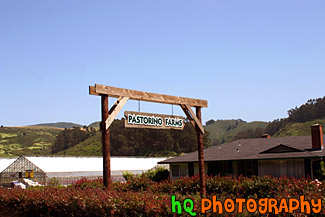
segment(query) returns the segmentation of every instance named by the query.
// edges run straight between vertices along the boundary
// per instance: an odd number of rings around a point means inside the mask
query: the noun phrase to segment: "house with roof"
[[[269,175],[277,177],[283,176],[300,178],[303,177],[314,177],[313,170],[313,165],[317,162],[324,161],[325,153],[323,146],[324,142],[322,128],[320,125],[312,125],[311,136],[271,137],[267,134],[262,136],[262,138],[244,139],[234,141],[217,146],[210,147],[204,150],[205,171],[207,175],[236,176],[242,175],[245,176],[260,176]],[[184,176],[192,176],[199,173],[198,158],[198,151],[165,160],[158,163],[165,164],[170,164],[171,175],[172,179]]]
[[[12,159],[0,158],[0,184],[9,183],[14,180],[19,180],[25,178],[35,181],[42,184],[49,184],[54,177],[59,184],[66,185],[71,184],[83,178],[92,179],[102,178],[103,172],[103,157],[28,157],[22,156],[16,159]],[[111,176],[113,181],[123,181],[123,171],[127,171],[134,174],[139,174],[156,167],[158,162],[167,159],[165,158],[122,157],[111,157]]]

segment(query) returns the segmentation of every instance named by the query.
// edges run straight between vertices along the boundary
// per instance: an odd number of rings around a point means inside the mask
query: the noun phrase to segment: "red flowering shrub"
[[[171,210],[171,195],[176,195],[177,201],[183,201],[187,198],[194,200],[194,210],[200,217],[200,190],[198,177],[183,178],[173,181],[168,180],[158,183],[152,181],[144,177],[135,177],[130,180],[122,183],[116,182],[112,183],[112,190],[108,191],[103,188],[102,180],[80,180],[74,185],[67,188],[63,187],[47,187],[24,189],[12,189],[0,188],[0,216],[175,216]],[[255,199],[264,198],[274,198],[279,201],[282,198],[292,198],[299,199],[300,196],[304,195],[306,200],[310,200],[313,198],[322,198],[322,209],[321,213],[308,215],[321,216],[325,216],[325,186],[309,179],[279,178],[266,177],[254,177],[250,178],[240,177],[238,179],[230,177],[207,177],[207,198],[217,197],[217,199],[223,201],[228,198],[235,200],[237,198],[251,198]],[[226,216],[261,216],[261,214],[255,213],[250,213],[244,208],[243,214],[236,214],[236,210],[232,213],[222,213]],[[209,212],[205,215],[214,217],[214,213]],[[189,216],[184,211],[183,216]]]
[[[83,189],[92,188],[104,188],[103,181],[102,179],[88,180],[85,178],[82,179],[77,181],[71,186],[70,187]]]

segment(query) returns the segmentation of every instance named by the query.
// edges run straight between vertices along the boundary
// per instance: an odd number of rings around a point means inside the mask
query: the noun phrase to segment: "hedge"
[[[21,189],[14,189],[0,188],[0,216],[175,216],[171,209],[171,195],[176,195],[177,200],[183,201],[187,198],[194,200],[194,210],[200,217],[200,207],[201,199],[199,194],[200,190],[198,177],[183,178],[173,181],[168,180],[158,183],[153,181],[146,177],[141,176],[139,177],[132,177],[125,183],[113,182],[111,191],[105,190],[102,184],[102,180],[97,180],[91,181],[83,179],[71,186],[67,187],[46,187],[30,188],[25,190]],[[278,200],[282,198],[294,198],[299,199],[300,195],[305,195],[305,200],[309,200],[313,198],[322,198],[322,212],[313,216],[324,216],[325,201],[324,196],[325,188],[324,184],[319,184],[309,179],[279,178],[273,178],[268,176],[247,178],[243,177],[236,178],[228,177],[220,177],[207,177],[207,198],[214,196],[223,201],[227,198],[233,199],[240,198],[251,198],[255,199],[264,198],[274,198]],[[257,213],[248,213],[245,208],[241,216],[262,216]],[[239,216],[236,209],[234,213],[224,213],[225,216]],[[203,215],[215,215],[210,212]],[[182,216],[189,216],[184,211]],[[283,217],[283,212],[278,215]]]

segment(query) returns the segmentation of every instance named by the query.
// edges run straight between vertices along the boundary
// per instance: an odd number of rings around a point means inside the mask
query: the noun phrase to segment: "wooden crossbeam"
[[[89,94],[91,95],[95,95],[100,96],[98,95],[100,94],[96,93],[95,88],[95,86],[89,86]]]
[[[195,122],[192,117],[191,115],[187,109],[185,105],[180,105],[183,111],[186,115],[187,119],[190,121],[191,125],[195,128]]]
[[[115,103],[111,108],[109,111],[109,115],[106,121],[105,122],[106,130],[108,129],[117,115],[125,104],[129,98],[127,97],[119,97]]]
[[[203,107],[207,107],[207,100],[196,99],[183,97],[159,94],[146,92],[127,89],[119,88],[108,86],[103,85],[95,84],[95,86],[89,86],[89,94],[92,95],[107,95],[110,97],[115,97],[117,98],[121,96],[129,97],[129,99],[136,100],[161,103],[168,104],[180,105],[181,104],[188,105],[194,107],[194,106]]]
[[[193,111],[190,106],[185,104],[186,105],[181,105],[181,107],[189,120],[191,121],[191,123],[195,129],[196,124],[197,125],[201,132],[204,134],[204,128],[201,122],[197,117]]]

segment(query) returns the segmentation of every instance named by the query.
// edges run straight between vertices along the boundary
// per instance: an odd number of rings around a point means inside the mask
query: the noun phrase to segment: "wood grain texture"
[[[106,123],[106,129],[108,129],[114,120],[115,118],[121,110],[122,108],[125,104],[129,98],[127,97],[119,97],[119,98],[111,108],[109,112],[109,116],[105,123]]]
[[[181,105],[181,107],[186,115],[187,115],[187,117],[191,122],[191,123],[195,129],[196,127],[197,125],[198,127],[203,134],[204,134],[204,128],[201,122],[194,113],[190,106],[188,105]]]
[[[91,95],[95,95],[99,96],[99,94],[97,94],[95,90],[95,86],[89,86],[89,94]]]
[[[110,190],[111,188],[111,182],[112,182],[111,178],[110,161],[110,136],[109,129],[105,129],[105,122],[109,116],[108,111],[108,96],[102,94],[101,98],[101,102],[102,120],[101,124],[102,126],[102,139],[103,159],[103,182],[106,189]]]
[[[204,159],[204,152],[203,137],[203,133],[200,131],[199,126],[200,125],[196,125],[197,136],[198,144],[198,149],[199,167],[200,186],[200,193],[202,198],[205,198],[206,196],[206,185]],[[196,114],[195,116],[201,124],[201,109],[200,107],[196,107]]]
[[[196,124],[202,133],[204,134],[204,128],[201,122],[195,114],[189,105],[185,105],[187,109],[191,115]]]
[[[194,129],[195,129],[195,122],[187,109],[185,105],[180,105],[180,106],[185,114],[186,114],[187,119],[189,120]]]
[[[90,89],[89,94],[92,95],[98,95],[102,94],[107,95],[110,97],[115,97],[117,98],[123,96],[128,97],[133,100],[138,100],[152,102],[168,104],[173,104],[177,105],[184,104],[191,106],[207,107],[207,100],[196,99],[183,97],[159,94],[146,92],[127,89],[119,88],[108,86],[103,85],[95,84],[95,91],[93,91],[93,87],[91,86],[88,88]]]

